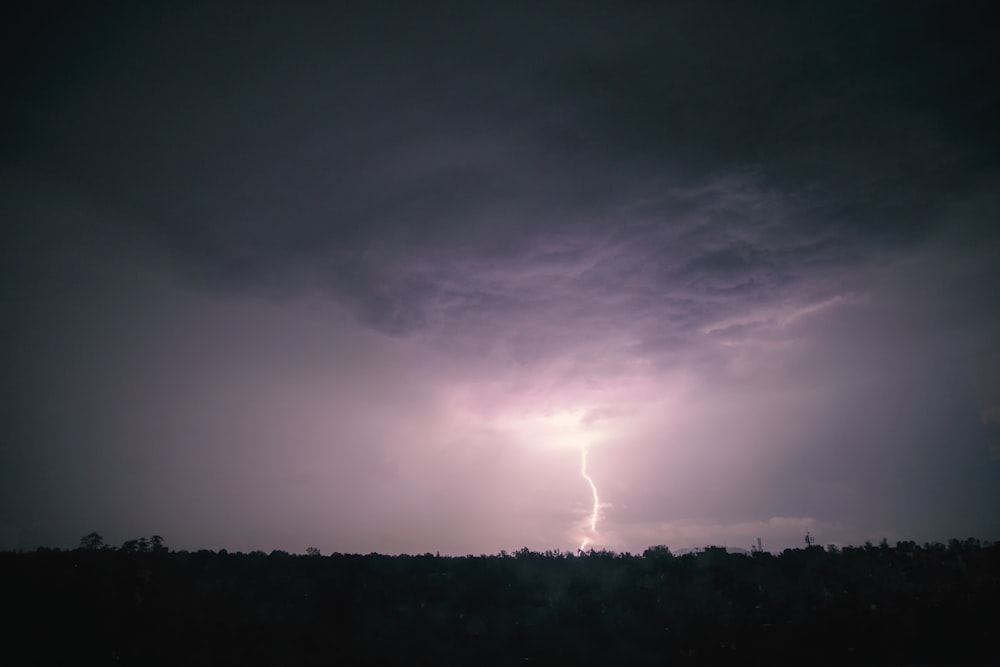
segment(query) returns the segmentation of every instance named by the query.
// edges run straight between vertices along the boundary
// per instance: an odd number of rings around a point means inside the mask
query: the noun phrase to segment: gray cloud
[[[29,524],[51,537],[83,528],[85,510],[130,530],[155,515],[196,540],[287,541],[315,530],[369,549],[497,548],[560,533],[581,517],[574,455],[525,443],[533,429],[552,442],[594,437],[593,463],[608,496],[606,540],[627,547],[658,525],[730,526],[737,537],[775,517],[803,517],[845,539],[883,530],[931,536],[996,528],[997,466],[987,463],[998,394],[990,377],[999,328],[991,288],[998,283],[996,86],[997,51],[980,8],[908,3],[749,7],[739,3],[606,6],[527,4],[487,10],[433,3],[419,8],[391,4],[330,9],[102,7],[70,18],[28,16],[25,35],[54,35],[50,41],[15,40],[11,103],[2,112],[10,137],[3,148],[4,296],[13,324],[3,335],[8,423],[4,516],[14,543]],[[134,481],[146,474],[160,480],[183,509],[173,512]],[[73,518],[45,494],[96,498]],[[211,537],[226,514],[240,517],[225,536]],[[140,496],[128,517],[115,498]],[[87,472],[73,482],[58,461]],[[180,515],[204,516],[189,531]]]

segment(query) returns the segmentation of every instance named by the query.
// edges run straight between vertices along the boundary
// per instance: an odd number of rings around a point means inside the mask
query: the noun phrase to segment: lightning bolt
[[[597,489],[594,482],[587,472],[587,448],[582,448],[581,476],[585,479],[591,488],[593,499],[593,507],[590,519],[590,530],[592,535],[596,530],[596,526],[598,518],[599,506],[599,498]],[[585,537],[580,546],[581,551],[585,548],[590,541],[589,537]]]

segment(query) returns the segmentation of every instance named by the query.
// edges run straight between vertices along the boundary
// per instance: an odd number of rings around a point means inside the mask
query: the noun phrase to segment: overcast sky
[[[820,543],[1000,537],[1000,117],[998,24],[991,2],[322,3],[338,9],[289,8],[290,3],[78,3],[22,8],[5,19],[0,196],[3,325],[0,329],[0,547],[73,546],[91,530],[113,542],[156,533],[172,548],[462,554],[534,549],[748,546],[758,535],[770,550],[802,545],[806,530]]]

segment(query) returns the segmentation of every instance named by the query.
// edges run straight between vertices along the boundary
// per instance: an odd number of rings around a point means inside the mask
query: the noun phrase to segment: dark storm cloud
[[[93,11],[39,67],[11,112],[23,145],[17,166],[38,178],[57,177],[100,209],[168,245],[188,270],[207,279],[249,285],[299,271],[354,300],[370,320],[397,331],[420,323],[372,286],[382,278],[384,252],[400,251],[506,257],[523,249],[528,236],[571,228],[578,234],[631,236],[661,243],[660,226],[690,228],[695,217],[711,216],[716,228],[737,227],[753,238],[761,225],[778,225],[782,234],[867,244],[908,240],[935,223],[930,210],[981,181],[979,171],[997,146],[985,116],[995,103],[975,11],[944,14],[935,6],[791,7],[764,12],[735,3],[720,9],[685,3],[670,8],[528,8],[480,13],[454,7],[354,9],[328,12],[200,9]],[[758,238],[720,240],[686,269],[701,272],[703,289],[755,290],[789,277],[768,271]],[[776,221],[749,217],[742,207],[759,201],[727,201],[715,183],[749,167],[770,197],[796,210]],[[620,209],[677,186],[707,189],[702,196],[662,201],[648,211],[648,224],[622,228]],[[757,272],[731,265],[755,261]]]
[[[57,445],[28,454],[23,442],[5,453],[12,469],[52,476],[57,452],[74,461],[73,434],[82,430],[95,480],[102,464],[148,471],[158,459],[169,471],[153,475],[178,489],[192,476],[191,507],[209,506],[216,477],[239,489],[220,502],[234,511],[241,497],[263,514],[293,515],[298,499],[271,509],[253,490],[295,488],[318,504],[336,497],[335,515],[372,546],[394,531],[433,549],[408,490],[433,495],[432,472],[462,490],[470,508],[462,529],[487,534],[472,515],[498,515],[496,499],[513,480],[547,499],[558,495],[505,448],[493,415],[572,403],[587,429],[645,420],[622,455],[592,455],[620,520],[621,544],[649,538],[677,519],[692,536],[726,525],[741,537],[773,524],[785,531],[820,525],[845,538],[886,527],[918,505],[937,531],[957,516],[988,525],[997,469],[981,466],[981,421],[995,423],[1000,394],[990,377],[999,323],[992,293],[1000,279],[996,231],[1000,95],[991,82],[999,63],[989,4],[885,3],[680,3],[506,3],[489,8],[443,3],[335,3],[335,8],[105,5],[60,14],[26,11],[21,36],[8,41],[11,69],[3,148],[5,298],[16,323],[5,335],[12,439],[24,442],[61,400],[67,419],[43,431]],[[339,317],[306,314],[315,297],[345,304],[361,329]],[[936,470],[952,495],[931,507],[926,498]],[[311,469],[320,460],[333,471],[337,490],[324,490]],[[375,528],[339,508],[363,497]],[[125,455],[129,441],[152,434],[148,451]],[[963,444],[958,454],[940,444],[950,433]],[[254,453],[241,468],[227,463],[248,448]],[[174,442],[193,461],[164,455]],[[953,399],[972,379],[974,399]],[[161,287],[180,278],[183,295]]]

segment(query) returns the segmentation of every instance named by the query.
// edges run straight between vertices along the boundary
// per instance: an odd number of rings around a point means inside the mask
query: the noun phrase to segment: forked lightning
[[[581,476],[588,482],[591,489],[593,498],[593,507],[590,519],[590,531],[592,535],[595,531],[598,518],[599,504],[599,498],[597,489],[594,482],[587,472],[587,449],[583,447],[582,454]],[[580,547],[581,552],[585,548],[590,541],[590,537],[584,537]]]

